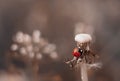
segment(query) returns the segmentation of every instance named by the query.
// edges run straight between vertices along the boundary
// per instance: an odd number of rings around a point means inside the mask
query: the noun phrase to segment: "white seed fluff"
[[[80,43],[84,43],[89,42],[93,39],[92,38],[89,34],[77,34],[75,37],[75,41]]]

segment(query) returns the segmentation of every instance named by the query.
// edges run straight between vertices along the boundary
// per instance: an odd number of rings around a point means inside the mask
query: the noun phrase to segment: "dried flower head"
[[[90,48],[90,44],[92,40],[92,38],[89,34],[85,34],[81,33],[83,34],[77,34],[75,37],[75,41],[77,42],[77,46],[78,47],[74,48],[72,55],[73,55],[73,59],[66,62],[68,64],[70,64],[70,66],[75,67],[80,63],[83,63],[81,62],[88,64],[94,64],[95,63],[96,55],[93,51],[92,53],[92,50]]]
[[[35,32],[34,30],[32,36],[28,34],[21,32],[21,31],[19,32],[15,35],[13,40],[14,44],[12,44],[11,49],[13,52],[17,52],[19,54],[23,56],[26,56],[32,59],[32,58],[41,59],[42,59],[43,55],[43,54],[47,54],[50,58],[54,59],[58,58],[58,55],[56,51],[56,46],[55,44],[51,44],[43,38],[41,36],[41,32],[39,30],[35,30]]]
[[[75,37],[75,41],[81,43],[86,43],[91,41],[92,39],[92,37],[88,34],[77,34]]]

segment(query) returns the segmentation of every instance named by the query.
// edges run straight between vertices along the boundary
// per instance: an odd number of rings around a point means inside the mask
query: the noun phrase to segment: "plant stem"
[[[81,77],[82,81],[88,81],[87,68],[87,67],[86,63],[82,62],[84,63],[81,63]]]

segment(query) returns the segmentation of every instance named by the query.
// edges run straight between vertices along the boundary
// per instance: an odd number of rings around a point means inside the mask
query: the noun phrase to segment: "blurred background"
[[[89,81],[120,81],[120,48],[120,42],[119,44],[120,36],[120,9],[119,11],[120,5],[120,1],[118,0],[0,0],[0,81],[81,81],[79,72],[73,71],[75,70],[70,70],[69,66],[64,63],[64,59],[67,57],[72,58],[72,51],[76,44],[74,40],[74,38],[75,34],[80,33],[88,33],[92,35],[93,39],[92,45],[92,49],[96,51],[100,56],[101,61],[103,64],[102,68],[98,70],[88,72],[89,77]],[[40,30],[42,37],[50,43],[52,43],[56,45],[56,51],[58,56],[57,59],[52,59],[46,56],[40,60],[32,60],[33,64],[35,63],[38,67],[37,73],[34,69],[30,69],[33,65],[29,64],[32,62],[26,61],[29,59],[16,58],[20,61],[13,60],[15,61],[11,61],[11,60],[15,59],[11,57],[10,48],[13,42],[12,38],[18,31],[22,31],[23,32],[31,35],[33,31],[34,30]]]

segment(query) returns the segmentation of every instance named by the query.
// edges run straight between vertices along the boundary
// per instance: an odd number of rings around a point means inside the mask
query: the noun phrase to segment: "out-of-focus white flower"
[[[42,59],[42,54],[41,53],[37,53],[36,56],[37,59]]]
[[[11,47],[11,50],[14,51],[18,50],[18,45],[17,44],[13,44]]]
[[[33,50],[33,46],[31,45],[30,45],[26,46],[27,53],[28,52],[32,52]]]
[[[31,37],[29,34],[28,34],[20,32],[16,33],[18,34],[16,35],[14,40],[13,40],[15,44],[14,43],[11,47],[11,50],[15,51],[13,52],[18,52],[18,54],[25,55],[30,58],[31,58],[31,60],[34,58],[38,59],[42,59],[42,57],[43,57],[41,53],[49,54],[51,54],[47,56],[50,56],[52,58],[56,58],[57,57],[57,53],[55,52],[56,48],[56,45],[55,44],[51,44],[46,40],[43,38],[39,36],[41,36],[41,32],[39,30],[35,30],[32,35]],[[16,51],[17,50],[19,51]]]
[[[47,42],[44,38],[40,38],[40,42],[39,43],[41,47],[43,47],[47,45],[48,44],[48,40]]]
[[[27,44],[31,42],[31,38],[28,34],[24,34],[23,40],[25,41],[23,42]]]
[[[25,55],[27,54],[27,52],[25,48],[23,47],[22,47],[19,49],[20,53],[20,54]]]
[[[14,40],[15,42],[19,43],[23,43],[23,40],[24,36],[23,32],[18,32],[15,37]]]
[[[50,57],[53,59],[57,59],[58,57],[57,51],[56,53],[55,51],[50,53]]]
[[[53,44],[48,44],[47,47],[46,45],[43,51],[43,52],[48,54],[49,53],[53,52],[56,48],[57,47]]]
[[[30,52],[29,55],[30,58],[34,58],[35,55],[34,52]]]
[[[33,42],[35,43],[39,43],[40,41],[41,32],[39,30],[35,30],[34,32],[33,30]]]
[[[36,31],[33,31],[33,37],[40,38],[41,34],[42,33],[38,30],[34,30]]]
[[[41,49],[37,46],[34,46],[34,52],[39,52],[40,50]]]

